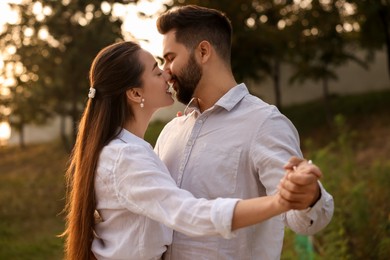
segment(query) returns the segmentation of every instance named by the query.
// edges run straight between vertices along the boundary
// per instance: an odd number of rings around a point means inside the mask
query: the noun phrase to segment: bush
[[[390,161],[377,161],[366,167],[361,167],[356,161],[355,150],[358,146],[357,134],[346,125],[344,116],[337,115],[334,120],[337,131],[337,138],[321,149],[315,149],[312,141],[308,140],[305,148],[308,152],[305,158],[311,158],[322,170],[324,174],[323,185],[334,196],[335,210],[332,221],[325,229],[314,236],[314,245],[316,253],[316,259],[388,259],[390,252],[390,204],[388,200],[390,196]],[[295,250],[291,246],[283,251],[284,259],[289,259],[293,253],[289,252]],[[288,231],[286,239],[291,239],[294,235]]]

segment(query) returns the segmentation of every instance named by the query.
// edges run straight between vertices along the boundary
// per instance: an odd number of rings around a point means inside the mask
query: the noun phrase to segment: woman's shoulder
[[[118,139],[114,139],[114,140],[104,147],[102,151],[102,155],[113,158],[117,158],[124,155],[128,155],[135,156],[139,155],[153,151],[151,146],[146,141],[144,142],[126,142],[122,140]]]

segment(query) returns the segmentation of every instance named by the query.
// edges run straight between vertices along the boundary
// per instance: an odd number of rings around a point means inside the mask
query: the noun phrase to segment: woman
[[[227,199],[208,200],[195,198],[189,192],[179,189],[166,168],[143,137],[152,114],[159,108],[171,105],[173,101],[168,85],[169,75],[160,70],[152,55],[133,42],[121,42],[106,47],[97,56],[93,62],[90,71],[90,86],[89,99],[80,122],[78,134],[67,175],[68,184],[67,215],[65,252],[68,259],[160,259],[172,237],[172,228],[192,236],[219,235],[228,238],[234,235],[231,231],[250,225],[255,224],[293,208],[293,204],[278,195],[247,200]],[[320,174],[319,169],[313,165],[299,164],[299,170]],[[102,222],[95,222],[94,214],[95,208],[102,218]]]

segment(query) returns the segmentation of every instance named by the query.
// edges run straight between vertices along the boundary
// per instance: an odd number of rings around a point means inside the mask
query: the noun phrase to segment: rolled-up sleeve
[[[126,208],[135,213],[144,215],[169,227],[190,236],[220,235],[225,238],[229,238],[235,235],[231,230],[231,225],[234,209],[238,199],[230,199],[220,198],[213,200],[199,199],[194,197],[190,192],[178,188],[164,165],[159,159],[152,149],[147,149],[146,147],[133,145],[125,147],[121,150],[112,175],[116,195],[120,203]]]

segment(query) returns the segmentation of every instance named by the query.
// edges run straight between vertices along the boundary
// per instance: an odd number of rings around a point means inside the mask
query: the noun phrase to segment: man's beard
[[[192,52],[187,63],[181,71],[180,74],[174,77],[177,85],[177,90],[176,96],[179,101],[184,104],[188,104],[191,100],[194,94],[194,92],[202,76],[201,66],[196,62],[195,57]]]

